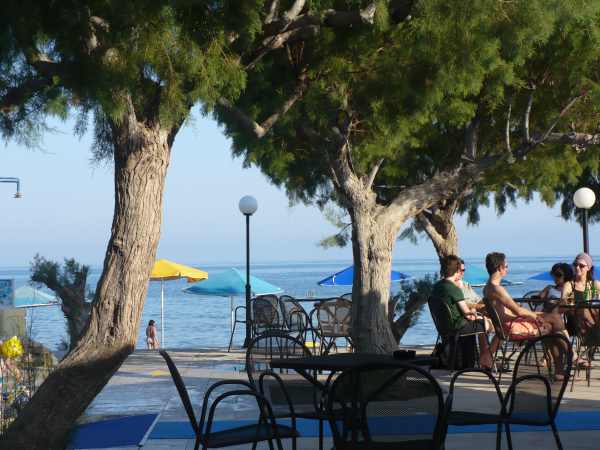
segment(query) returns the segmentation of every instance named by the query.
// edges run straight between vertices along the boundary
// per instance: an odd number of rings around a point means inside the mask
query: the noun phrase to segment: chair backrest
[[[531,299],[539,299],[541,296],[541,291],[539,290],[532,290],[534,291],[529,291],[525,293],[522,297],[522,298]]]
[[[191,425],[197,437],[200,433],[199,425],[196,419],[190,398],[182,378],[176,366],[168,353],[164,350],[159,350],[160,355],[164,358],[176,387]]]
[[[548,382],[548,386],[542,381],[535,378],[525,380],[514,387],[514,393],[509,404],[511,411],[518,414],[535,414],[542,415],[548,413],[552,418],[556,416],[564,392],[568,383],[572,367],[573,352],[571,344],[567,338],[560,334],[552,334],[533,339],[526,344],[516,360],[513,372],[513,386],[520,379],[531,375],[544,377]],[[550,399],[548,399],[547,390],[549,386]]]
[[[306,331],[308,324],[308,315],[300,303],[293,297],[286,295],[282,295],[279,299],[282,311],[286,329],[292,331],[298,332],[302,334]]]
[[[352,301],[352,292],[348,293],[346,293],[341,296],[341,298],[345,299],[346,300]]]
[[[430,297],[428,300],[428,304],[431,316],[435,326],[438,332],[441,336],[445,336],[455,331],[450,328],[451,318],[447,303],[442,299],[435,297]]]
[[[246,353],[246,369],[249,380],[255,386],[261,374],[271,370],[270,363],[273,358],[295,358],[311,356],[311,352],[300,339],[291,336],[283,331],[271,330],[263,333],[254,338],[248,346]]]
[[[491,321],[494,328],[495,335],[502,340],[506,340],[507,337],[502,326],[501,320],[495,307],[494,302],[490,299],[484,296],[483,300],[486,310],[486,312]]]
[[[334,382],[329,391],[327,409],[336,450],[350,447],[350,439],[364,443],[364,448],[379,442],[391,443],[417,439],[431,441],[431,445],[423,445],[418,448],[440,449],[443,444],[446,428],[442,390],[434,378],[426,371],[418,367],[396,361],[389,364],[365,367],[352,371],[343,372]]]
[[[258,334],[265,330],[272,329],[272,328],[279,329],[284,328],[284,321],[282,311],[278,297],[275,295],[262,295],[254,298],[251,303],[252,325],[256,333]]]
[[[318,323],[318,327],[322,336],[333,337],[346,337],[350,336],[351,329],[352,309],[352,303],[346,299],[340,298],[332,298],[334,299],[325,300],[319,303],[316,307],[316,315]]]

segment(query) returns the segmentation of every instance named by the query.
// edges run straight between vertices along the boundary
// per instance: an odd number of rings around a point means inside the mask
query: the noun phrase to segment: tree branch
[[[512,99],[509,103],[507,114],[506,126],[505,133],[505,137],[506,149],[508,153],[512,155],[512,150],[510,140],[511,115],[512,109]]]
[[[221,98],[217,100],[218,105],[234,117],[245,130],[259,139],[265,136],[276,123],[304,94],[308,85],[307,80],[307,76],[304,71],[298,79],[298,83],[291,96],[283,102],[283,104],[272,114],[260,124],[255,121],[244,112],[238,108],[225,98]]]
[[[380,168],[384,161],[384,158],[380,158],[375,164],[372,168],[369,175],[368,176],[365,181],[365,189],[370,190],[374,182],[376,176],[379,171]]]
[[[20,105],[24,103],[35,94],[50,86],[51,85],[51,81],[45,78],[33,78],[25,81],[20,85],[8,89],[0,99],[0,113],[6,114],[16,109]]]
[[[296,0],[292,6],[284,15],[282,19],[264,23],[264,35],[260,38],[261,47],[255,50],[246,60],[245,67],[252,68],[269,52],[281,48],[287,44],[310,39],[319,34],[321,27],[342,28],[373,24],[376,10],[376,3],[372,2],[362,10],[348,11],[327,10],[322,15],[308,14],[300,14],[305,4],[305,0]]]
[[[287,10],[284,14],[284,20],[290,21],[297,17],[305,6],[306,0],[295,0],[295,1],[288,11]]]
[[[279,8],[279,0],[272,0],[272,1],[269,7],[269,11],[265,19],[265,23],[268,24],[274,21],[278,14]]]
[[[530,113],[531,113],[534,96],[535,85],[532,85],[532,90],[530,93],[524,115],[524,138],[526,142],[530,142],[530,131],[529,127],[530,119]]]

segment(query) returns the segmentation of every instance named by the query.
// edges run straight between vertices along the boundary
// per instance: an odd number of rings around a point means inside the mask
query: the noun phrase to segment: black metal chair
[[[286,295],[281,295],[279,300],[283,314],[285,329],[289,334],[295,336],[307,345],[307,347],[313,347],[313,351],[319,343],[316,340],[315,332],[311,325],[309,315],[299,302],[293,297]]]
[[[296,358],[312,356],[311,352],[302,341],[281,331],[273,330],[264,333],[253,339],[248,347],[246,355],[246,369],[250,383],[254,386],[270,401],[276,418],[290,418],[292,422],[292,427],[295,428],[297,418],[319,420],[319,449],[323,450],[324,422],[327,418],[322,398],[323,392],[319,387],[292,370],[284,369],[272,370],[270,363],[273,358]],[[296,449],[296,442],[294,438],[293,448]]]
[[[275,295],[268,294],[270,295],[261,295],[252,299],[250,305],[251,305],[252,335],[254,337],[270,330],[285,330],[285,321],[279,298]]]
[[[460,339],[472,336],[474,338],[481,334],[485,334],[485,332],[477,332],[463,333],[458,330],[451,329],[449,325],[450,323],[450,312],[447,303],[441,299],[431,297],[427,300],[431,316],[438,334],[435,345],[442,343],[442,345],[449,345],[448,369],[452,371],[456,370],[456,361],[458,353]],[[475,347],[477,350],[477,343]]]
[[[315,330],[320,342],[320,350],[321,354],[328,354],[333,349],[337,350],[337,339],[344,339],[348,345],[352,346],[351,333],[352,307],[352,302],[339,297],[324,300],[316,304],[314,309],[310,312],[310,322]]]
[[[246,308],[245,306],[237,306],[234,310],[233,325],[232,329],[228,348],[228,352],[230,352],[232,346],[232,342],[235,332],[237,323],[241,323],[245,324],[246,322],[245,318]],[[243,316],[242,314],[243,320],[242,318],[238,318],[238,311],[242,311]]]
[[[579,360],[586,362],[584,369],[588,388],[591,384],[591,371],[593,367],[594,356],[600,348],[600,302],[595,301],[577,303],[573,314],[575,330],[575,334],[573,337],[573,343],[574,351]],[[571,393],[573,391],[576,377],[578,377],[581,369],[580,364],[577,364],[576,371],[576,375],[572,377],[571,388]],[[590,326],[585,325],[586,316],[595,322]]]
[[[442,390],[436,380],[425,369],[396,361],[392,361],[388,364],[366,366],[356,370],[344,372],[336,379],[328,393],[327,409],[330,414],[330,425],[336,450],[435,450],[443,448],[447,428]]]
[[[517,352],[525,343],[536,339],[537,337],[523,336],[516,338],[510,335],[505,332],[501,321],[497,311],[492,301],[487,298],[483,299],[487,314],[491,321],[494,329],[495,336],[500,341],[493,355],[492,367],[497,368],[497,363],[498,352],[501,352],[502,359],[499,374],[498,382],[500,382],[502,377],[502,373],[509,370],[509,366],[513,357]],[[508,348],[509,344],[512,344],[512,350],[508,353]],[[538,327],[538,337],[541,335]]]
[[[571,373],[572,363],[572,351],[571,344],[565,336],[557,334],[539,337],[528,342],[520,353],[515,363],[512,381],[504,397],[500,390],[499,383],[490,372],[477,369],[468,369],[455,373],[451,381],[450,388],[446,403],[449,424],[459,426],[493,424],[497,424],[497,450],[501,448],[501,433],[503,424],[507,435],[508,447],[512,450],[512,443],[510,425],[517,424],[536,426],[551,426],[558,449],[563,449],[555,422],[559,407]],[[493,413],[453,410],[457,380],[467,373],[480,373],[486,376],[494,386],[499,402],[497,413]]]
[[[180,397],[189,420],[196,437],[194,450],[198,450],[201,444],[203,449],[212,448],[219,448],[251,443],[255,446],[259,442],[268,441],[271,450],[275,441],[279,450],[282,450],[281,439],[286,438],[291,438],[295,440],[298,435],[294,427],[277,424],[271,407],[267,400],[249,383],[242,380],[222,380],[210,386],[204,396],[200,420],[197,421],[190,398],[182,378],[176,366],[169,355],[165,350],[160,350],[160,354],[165,360]],[[213,432],[213,425],[217,409],[220,403],[234,397],[250,397],[256,402],[258,418],[256,424],[248,425]],[[219,392],[222,388],[234,386],[237,388]]]

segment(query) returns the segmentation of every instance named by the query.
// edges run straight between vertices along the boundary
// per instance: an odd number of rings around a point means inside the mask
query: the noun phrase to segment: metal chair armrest
[[[289,408],[291,416],[295,416],[295,413],[292,400],[291,399],[283,381],[280,376],[271,370],[269,370],[260,374],[259,379],[259,392],[263,397],[267,398],[265,391],[264,380],[266,377],[270,377],[274,378],[282,391]]]
[[[199,424],[200,431],[203,431],[204,426],[207,412],[208,410],[208,402],[210,398],[211,393],[218,387],[225,385],[239,385],[243,386],[248,390],[256,392],[255,387],[250,383],[243,380],[221,380],[211,385],[206,392],[204,396]]]
[[[468,368],[455,372],[451,379],[448,397],[446,403],[447,413],[451,412],[451,408],[454,395],[455,384],[458,378],[463,375],[469,373],[478,373],[486,375],[488,379],[492,382],[499,400],[499,405],[503,408],[504,401],[504,397],[500,389],[498,382],[490,371],[486,369]]]
[[[551,388],[547,378],[538,374],[529,374],[531,375],[526,375],[516,378],[511,384],[504,398],[502,408],[503,415],[509,419],[512,413],[512,408],[509,408],[509,402],[514,399],[516,389],[519,384],[532,380],[542,381],[544,383],[546,390],[546,396],[548,412],[548,417],[551,418],[553,417],[552,407]]]

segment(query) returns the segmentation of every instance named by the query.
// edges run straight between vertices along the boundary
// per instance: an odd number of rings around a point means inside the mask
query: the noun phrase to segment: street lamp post
[[[12,183],[16,184],[16,192],[14,196],[14,198],[22,198],[22,194],[20,190],[20,182],[19,178],[13,177],[0,177],[0,183]]]
[[[246,284],[245,288],[246,300],[246,312],[245,316],[246,326],[246,334],[244,343],[244,347],[248,346],[251,340],[251,315],[250,306],[251,297],[250,274],[250,216],[256,211],[258,206],[255,198],[251,196],[243,196],[239,202],[239,209],[246,218]]]
[[[586,187],[582,187],[577,190],[574,194],[573,199],[576,207],[583,210],[583,219],[582,223],[583,235],[583,242],[584,252],[589,254],[588,220],[588,210],[594,205],[596,198],[594,193],[591,189]]]

